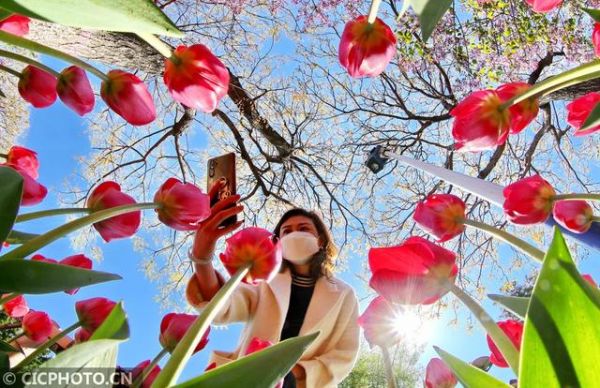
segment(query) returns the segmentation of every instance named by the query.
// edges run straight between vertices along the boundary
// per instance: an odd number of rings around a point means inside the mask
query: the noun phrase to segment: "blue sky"
[[[160,310],[153,298],[157,293],[156,285],[146,279],[140,267],[142,256],[133,250],[130,240],[117,240],[108,244],[100,242],[104,257],[103,262],[94,262],[94,269],[116,273],[122,276],[123,280],[83,288],[74,296],[61,293],[27,297],[30,307],[48,312],[63,328],[75,322],[74,305],[76,301],[98,296],[103,296],[117,301],[122,300],[129,317],[132,338],[120,347],[118,361],[122,367],[132,367],[142,360],[153,358],[160,350],[158,339],[160,321],[165,312]],[[31,110],[31,127],[18,144],[37,151],[41,163],[39,180],[49,188],[49,195],[41,205],[21,209],[25,212],[58,207],[57,194],[65,189],[65,181],[75,179],[78,172],[77,158],[87,156],[91,151],[85,122],[58,101],[51,108]],[[445,312],[442,319],[432,324],[431,338],[424,343],[424,352],[420,360],[423,366],[435,355],[431,345],[436,345],[467,361],[489,353],[483,332],[476,323],[472,331],[467,331],[464,326],[466,316],[464,310],[459,310],[459,326],[451,326],[449,322],[454,316],[453,312]],[[210,350],[217,349],[225,350],[234,349],[242,326],[237,324],[224,329],[213,329],[208,347],[192,358],[179,381],[184,381],[202,372],[205,368]],[[360,297],[364,297],[368,290],[356,275],[364,272],[364,262],[367,252],[357,252],[348,257],[348,268],[339,276],[354,286]],[[40,253],[50,258],[61,259],[72,254],[89,252],[74,252],[66,238],[55,242],[43,249]],[[19,225],[19,229],[28,232],[43,232],[64,221],[63,216]],[[596,279],[600,279],[600,270],[593,260],[584,260],[581,266],[582,273],[591,273]],[[506,381],[513,377],[508,369],[494,368],[492,373]],[[490,303],[484,303],[492,317],[499,317],[502,312]],[[502,260],[508,264],[512,253],[507,249],[501,249]],[[416,337],[418,333],[406,331],[406,338]],[[488,292],[497,292],[497,287],[490,285]],[[363,298],[361,311],[370,300]],[[154,217],[153,212],[146,211],[145,217]],[[443,301],[450,301],[452,296],[448,294]],[[181,308],[186,303],[182,294]],[[97,105],[104,105],[100,99]],[[199,138],[205,138],[203,132]]]

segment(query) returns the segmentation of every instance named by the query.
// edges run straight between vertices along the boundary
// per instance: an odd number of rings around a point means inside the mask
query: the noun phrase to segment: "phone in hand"
[[[225,183],[221,189],[215,195],[211,196],[210,201],[211,208],[216,202],[236,194],[236,180],[235,157],[235,153],[228,153],[208,160],[207,169],[207,192],[210,192],[212,187],[222,179],[224,179]],[[235,215],[228,218],[219,225],[221,227],[226,227],[237,222],[237,216]],[[230,206],[235,206],[235,203]]]

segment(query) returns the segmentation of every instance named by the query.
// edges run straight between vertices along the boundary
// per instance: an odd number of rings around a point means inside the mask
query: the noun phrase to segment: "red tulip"
[[[29,312],[29,308],[27,304],[26,300],[23,295],[18,295],[18,296],[3,304],[2,306],[6,314],[11,317],[15,318],[19,318],[25,316]],[[8,296],[8,294],[0,294],[1,297],[3,298]]]
[[[456,377],[448,367],[444,361],[439,358],[432,358],[427,365],[426,369],[425,386],[427,388],[452,388],[456,386],[458,382]]]
[[[594,27],[592,35],[592,41],[594,48],[594,52],[597,57],[600,57],[600,23],[596,22],[594,25]]]
[[[21,199],[21,206],[30,206],[38,204],[43,201],[47,194],[47,188],[38,182],[33,178],[18,165],[0,164],[0,166],[4,166],[12,168],[22,176],[23,180],[23,191]]]
[[[463,151],[480,151],[495,148],[496,146],[504,144],[508,136],[511,123],[508,110],[500,110],[502,100],[496,91],[492,90],[483,90],[472,93],[449,112],[455,119],[453,124],[452,135],[455,141],[455,149]]]
[[[562,0],[526,0],[526,1],[532,8],[535,12],[545,13],[551,11],[556,8],[560,6],[562,2]]]
[[[45,312],[37,311],[30,311],[23,317],[22,326],[23,331],[27,337],[34,342],[39,344],[44,342],[51,336],[53,329],[53,323],[49,316]]]
[[[58,263],[62,265],[67,265],[71,266],[90,270],[92,267],[92,261],[83,254],[79,254],[77,255],[73,255],[63,259]],[[72,295],[76,293],[80,289],[78,288],[75,289],[65,290],[65,293]]]
[[[93,334],[84,328],[79,328],[75,333],[74,338],[76,343],[81,343],[87,341],[91,336]]]
[[[141,223],[141,210],[136,210],[131,212],[119,215],[93,224],[94,228],[99,232],[104,241],[109,242],[114,239],[130,237],[136,233]],[[87,201],[87,207],[94,211],[98,211],[124,205],[135,204],[136,202],[132,197],[122,192],[120,186],[115,182],[111,181],[107,181],[102,183],[93,190]]]
[[[595,282],[591,275],[587,274],[583,274],[582,277],[590,284],[594,287],[598,287],[597,283]]]
[[[57,87],[57,92],[63,103],[72,109],[81,116],[83,116],[93,110],[95,103],[95,97],[90,83],[84,70],[76,66],[71,66],[64,69],[59,75]]]
[[[107,73],[108,80],[102,82],[101,87],[101,96],[110,108],[132,125],[143,125],[148,124],[156,119],[156,112],[152,97],[145,85],[137,76],[120,70],[112,70]]]
[[[418,226],[432,236],[439,242],[447,241],[461,234],[465,227],[462,221],[465,217],[465,204],[459,197],[449,194],[434,194],[429,196],[423,201],[418,203],[413,217]]]
[[[413,236],[400,245],[392,247],[378,248],[371,248],[369,252],[369,264],[372,274],[370,286],[382,296],[392,303],[411,304],[430,304],[435,302],[449,291],[450,284],[454,282],[458,270],[455,262],[457,257],[454,253],[428,241],[424,238]]]
[[[273,345],[272,341],[266,340],[261,340],[261,339],[257,337],[253,337],[250,342],[244,354],[244,355],[248,355],[253,353],[264,349],[269,347]],[[273,387],[275,388],[279,388],[283,387],[283,379],[282,379]]]
[[[592,92],[574,100],[565,106],[568,112],[567,121],[575,130],[574,136],[581,136],[590,134],[600,130],[600,125],[594,126],[586,130],[582,131],[580,129],[583,125],[588,117],[596,106],[600,101],[600,93]]]
[[[216,362],[213,362],[211,363],[206,367],[204,371],[206,372],[210,370],[215,369],[217,366]]]
[[[159,220],[168,226],[176,230],[183,231],[191,231],[197,229],[199,223],[207,218],[210,214],[210,199],[208,195],[203,193],[201,189],[190,183],[181,183],[177,178],[169,178],[157,191],[154,198],[154,202],[162,204],[161,208],[155,210],[158,214]]]
[[[96,297],[76,302],[75,307],[76,312],[82,327],[91,332],[97,329],[111,312],[116,305],[114,301],[101,297]]]
[[[153,382],[157,377],[161,370],[160,366],[155,365],[152,369],[147,375],[139,387],[142,388],[150,388]],[[136,366],[134,368],[132,372],[132,380],[135,381],[138,376],[150,365],[151,361],[150,360],[146,360],[141,362]]]
[[[552,200],[556,193],[550,184],[538,175],[535,175],[530,177],[522,179],[505,187],[503,192],[504,198],[504,212],[509,220],[513,223],[522,225],[526,225],[540,223],[546,221],[552,210]]]
[[[222,98],[227,95],[230,77],[228,70],[220,60],[205,46],[201,44],[196,44],[191,46],[179,45],[171,57],[165,60],[165,68],[163,79],[170,93],[175,100],[191,108],[208,113],[213,112]]]
[[[159,341],[162,347],[170,352],[172,352],[185,335],[191,325],[193,324],[197,317],[197,315],[170,313],[164,316],[160,325],[160,332]],[[203,349],[208,344],[208,337],[210,330],[210,326],[196,347],[193,353],[195,353]]]
[[[0,30],[14,35],[21,36],[26,36],[29,32],[29,24],[30,20],[28,17],[16,14],[13,14],[1,20],[0,21]]]
[[[38,179],[39,175],[38,171],[39,167],[39,163],[36,152],[27,148],[18,146],[13,146],[8,151],[6,163],[12,166],[18,166],[21,170],[25,172],[34,179]]]
[[[21,73],[18,84],[18,90],[22,98],[38,109],[50,106],[56,101],[57,95],[56,88],[57,84],[57,80],[55,76],[32,65],[28,65]]]
[[[358,323],[363,329],[365,337],[371,348],[375,346],[383,346],[381,347],[393,346],[400,341],[402,338],[398,327],[402,324],[399,307],[391,304],[383,296],[378,296],[372,300],[364,312],[358,319]]]
[[[40,254],[36,254],[30,258],[32,259],[30,260],[39,261],[55,264],[59,262],[58,261],[54,259],[48,258]]]
[[[539,101],[535,98],[530,98],[509,107],[510,123],[510,134],[516,134],[520,132],[536,118],[539,111]],[[521,82],[516,82],[505,84],[495,90],[502,101],[506,101],[518,95],[523,93],[529,89],[531,85]]]
[[[396,51],[396,38],[394,33],[389,26],[384,23],[381,19],[377,18],[373,24],[368,23],[368,16],[360,16],[346,23],[340,42],[338,55],[341,65],[346,69],[350,76],[357,78],[364,77],[376,77],[382,73],[393,57]]]
[[[518,350],[520,350],[523,332],[523,323],[512,319],[508,319],[497,323],[502,330],[508,337]],[[508,367],[508,364],[494,342],[488,334],[487,339],[488,346],[491,352],[490,361],[493,365],[500,367]]]
[[[243,282],[250,283],[254,283],[264,280],[268,281],[277,273],[282,261],[282,249],[279,243],[274,243],[272,237],[272,233],[267,230],[256,227],[248,227],[237,232],[226,240],[226,247],[225,252],[220,255],[220,259],[229,273],[233,275],[240,267],[249,262],[253,264],[250,269]]]
[[[556,222],[568,230],[574,233],[584,233],[588,231],[592,225],[594,213],[592,208],[586,201],[580,200],[562,200],[554,203],[553,210],[553,215]]]

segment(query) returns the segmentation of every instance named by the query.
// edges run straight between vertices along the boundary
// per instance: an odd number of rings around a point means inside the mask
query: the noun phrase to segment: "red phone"
[[[210,192],[211,187],[223,177],[225,180],[225,185],[220,189],[216,195],[211,197],[210,202],[211,207],[218,201],[229,197],[236,194],[236,178],[235,157],[235,153],[228,153],[208,160],[207,169],[207,192]],[[226,227],[237,222],[237,216],[233,216],[228,218],[220,224],[220,227]],[[230,206],[235,206],[235,203]]]

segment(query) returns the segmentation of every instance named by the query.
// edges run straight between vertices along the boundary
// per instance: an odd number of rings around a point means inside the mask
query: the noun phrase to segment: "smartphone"
[[[208,160],[207,169],[207,192],[210,192],[211,187],[222,178],[225,180],[225,184],[218,192],[218,193],[210,198],[210,203],[211,207],[220,200],[228,198],[228,197],[236,194],[236,180],[235,157],[235,153],[228,153]],[[237,216],[233,216],[228,218],[219,225],[221,227],[226,227],[237,222]],[[235,203],[230,206],[235,206]]]

